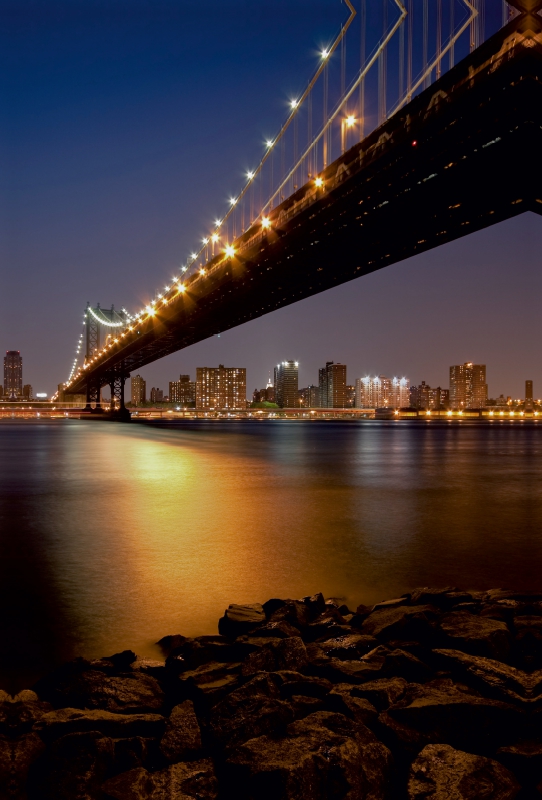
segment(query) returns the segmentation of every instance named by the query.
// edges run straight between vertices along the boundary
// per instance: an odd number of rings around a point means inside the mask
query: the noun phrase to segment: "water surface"
[[[191,635],[216,632],[218,619],[229,602],[263,601],[273,596],[298,597],[318,591],[343,598],[352,606],[394,596],[419,585],[450,584],[468,588],[499,586],[540,589],[542,510],[542,430],[534,424],[498,423],[492,425],[392,422],[189,422],[173,427],[61,421],[0,422],[0,685],[26,685],[54,663],[78,654],[95,657],[129,647],[141,654],[154,654],[153,642],[168,633]]]

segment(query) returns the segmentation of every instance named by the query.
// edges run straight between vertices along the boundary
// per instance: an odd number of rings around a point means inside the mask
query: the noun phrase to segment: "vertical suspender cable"
[[[423,73],[426,73],[428,64],[428,0],[423,0]],[[426,75],[424,82],[424,88],[427,88],[431,82],[431,75]]]
[[[308,113],[308,147],[309,147],[312,141],[312,90],[308,97],[307,109]],[[308,149],[307,162],[307,177],[311,179],[313,168],[312,170],[313,156],[313,149]]]
[[[360,55],[360,68],[362,71],[365,65],[366,51],[366,0],[361,0],[361,32]],[[360,141],[364,138],[365,122],[365,77],[360,81],[359,92]]]
[[[453,39],[455,31],[454,10],[454,4],[455,0],[450,0],[450,38]],[[455,57],[454,50],[455,45],[451,44],[449,51],[449,67],[451,70],[454,66]]]
[[[407,100],[411,101],[411,91],[413,75],[413,0],[408,0],[408,24],[407,53]]]
[[[442,0],[437,0],[436,44],[436,54],[437,58],[436,63],[436,79],[438,80],[441,75],[441,49],[442,37],[441,33],[442,21]]]
[[[381,124],[385,121],[387,105],[386,100],[386,67],[387,51],[385,47],[379,56],[378,67],[378,110],[379,124]],[[383,39],[385,38],[387,30],[387,2],[385,0],[383,10]]]
[[[323,94],[323,122],[324,128],[327,124],[327,116],[328,94],[328,65],[327,63],[324,69]],[[323,137],[323,168],[327,168],[328,148],[328,137],[326,132]]]
[[[402,101],[404,97],[404,70],[405,48],[405,27],[403,23],[400,28],[399,33],[399,53],[398,60],[399,64],[398,81],[398,97],[399,101]]]

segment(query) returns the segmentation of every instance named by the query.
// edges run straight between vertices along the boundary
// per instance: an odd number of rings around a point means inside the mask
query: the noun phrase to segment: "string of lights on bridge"
[[[280,192],[310,152],[325,134],[335,119],[341,118],[342,151],[344,152],[345,133],[359,124],[361,139],[363,131],[363,119],[344,111],[354,92],[377,61],[407,16],[407,5],[411,10],[413,0],[393,0],[399,12],[398,20],[384,32],[378,44],[364,64],[355,82],[344,92],[334,110],[318,133],[278,187],[261,207],[261,211],[232,242],[224,241],[221,248],[220,243],[224,238],[223,229],[262,171],[266,163],[296,118],[304,102],[310,95],[318,80],[330,62],[332,56],[344,40],[347,31],[356,16],[356,11],[351,0],[345,0],[350,15],[332,44],[320,51],[318,65],[304,92],[299,97],[289,100],[289,113],[276,137],[265,142],[264,152],[257,167],[247,172],[244,187],[238,195],[230,197],[228,210],[222,218],[214,221],[209,235],[202,238],[199,249],[191,252],[184,265],[180,266],[180,275],[173,277],[168,285],[134,315],[122,309],[127,321],[111,321],[97,315],[90,305],[87,310],[100,324],[119,331],[116,337],[110,336],[101,349],[91,355],[87,354],[86,362],[77,369],[83,342],[83,333],[79,338],[76,349],[76,354],[66,386],[70,385],[117,344],[134,332],[138,324],[155,316],[160,308],[166,305],[186,291],[186,280],[193,274],[198,278],[208,274],[203,262],[208,260],[205,255],[211,246],[211,259],[215,260],[215,249],[222,256],[221,261],[235,258],[238,249],[234,242],[252,228],[265,232],[272,227],[273,201],[277,196],[282,199]],[[450,52],[450,66],[452,62],[454,45],[467,28],[472,27],[479,14],[478,8],[485,0],[461,0],[468,11],[468,17],[456,31],[452,31],[448,43],[443,47],[439,46],[436,56],[431,63],[425,64],[421,75],[412,82],[388,116],[398,110],[424,82],[435,68],[439,74],[441,61],[446,53]],[[309,178],[313,188],[320,192],[326,190],[325,181],[322,172]],[[511,11],[503,0],[503,25],[509,17]],[[479,43],[471,32],[471,49]]]

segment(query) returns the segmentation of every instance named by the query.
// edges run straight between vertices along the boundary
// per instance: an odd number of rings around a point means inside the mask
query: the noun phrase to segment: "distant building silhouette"
[[[150,400],[152,404],[163,402],[164,398],[163,390],[153,387],[152,386],[150,394]]]
[[[471,362],[465,362],[465,364],[450,366],[450,405],[452,409],[460,410],[466,408],[482,408],[486,406],[488,395],[486,377],[486,365],[482,364],[475,364]]]
[[[196,371],[196,410],[246,409],[246,368],[226,367],[220,364],[217,368],[205,367],[198,367]]]
[[[525,410],[533,410],[533,380],[526,380],[525,385]]]
[[[195,403],[196,395],[196,382],[190,380],[190,376],[187,374],[181,374],[178,381],[169,382],[169,401],[173,403],[177,403],[182,406],[187,406]]]
[[[131,401],[133,406],[139,406],[146,402],[146,381],[139,375],[138,375],[131,378]]]
[[[15,399],[22,396],[23,392],[22,363],[22,358],[19,351],[6,351],[6,355],[4,358],[4,394],[9,399]]]
[[[275,367],[274,374],[275,400],[279,407],[294,408],[299,406],[298,399],[298,362],[292,361],[283,361]]]
[[[319,369],[319,406],[323,408],[346,408],[346,365],[332,362],[327,362],[325,367]]]

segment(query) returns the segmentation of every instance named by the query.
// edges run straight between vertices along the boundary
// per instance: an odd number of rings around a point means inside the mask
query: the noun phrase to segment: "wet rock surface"
[[[296,600],[272,599],[263,604],[232,604],[220,619],[218,636],[189,637],[173,632],[160,640],[164,661],[139,658],[130,650],[90,661],[80,658],[62,666],[13,698],[0,690],[0,797],[21,800],[137,800],[149,798],[184,800],[301,800],[471,800],[542,799],[542,595],[520,594],[505,590],[467,591],[454,587],[420,587],[403,596],[355,609],[317,594]]]

